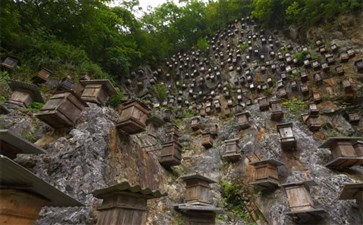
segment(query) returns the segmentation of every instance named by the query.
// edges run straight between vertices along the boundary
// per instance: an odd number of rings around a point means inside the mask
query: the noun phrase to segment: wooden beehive
[[[279,181],[278,172],[278,167],[284,165],[283,163],[274,159],[269,159],[265,160],[257,161],[250,164],[254,166],[255,172],[254,181],[249,184],[256,186],[266,189],[274,189],[278,187],[278,179]]]
[[[201,175],[197,173],[193,173],[181,177],[181,178],[186,184],[185,202],[188,203],[195,202],[199,202],[209,204],[213,203],[210,194],[210,185],[211,183],[215,183],[215,181]]]
[[[348,119],[350,123],[358,123],[360,120],[360,115],[357,113],[349,113],[348,115]]]
[[[307,79],[309,79],[307,74],[305,73],[307,72],[302,71],[300,75],[300,78],[302,82],[305,82],[309,80]]]
[[[361,213],[363,213],[363,183],[353,183],[349,184],[345,184],[342,191],[341,192],[339,199],[346,200],[355,199]]]
[[[182,147],[180,143],[174,140],[175,141],[170,141],[163,144],[162,147],[161,154],[159,160],[160,164],[166,167],[177,166],[175,165],[180,165],[181,161],[181,159]]]
[[[330,168],[338,168],[336,169],[348,168],[357,165],[362,165],[363,163],[363,156],[359,156],[353,146],[353,144],[357,142],[358,141],[362,141],[363,139],[363,138],[353,137],[333,137],[335,138],[330,138],[323,143],[319,148],[329,148],[331,152],[332,156],[332,161],[325,165]]]
[[[277,94],[280,99],[281,98],[288,99],[288,96],[285,88],[283,87],[279,88],[278,87]]]
[[[47,200],[42,197],[22,191],[10,189],[0,189],[0,224],[10,224],[33,225],[38,218],[39,213],[42,207],[46,205]]]
[[[63,92],[59,92],[53,95],[50,99],[35,116],[41,120],[54,128],[73,127],[77,121],[80,117],[82,112],[87,105],[83,100],[79,98],[79,96],[72,91],[65,91]]]
[[[188,211],[187,215],[188,215],[187,225],[214,225],[215,223],[215,221],[216,213],[211,211],[194,211],[190,210],[192,211]]]
[[[33,82],[37,84],[39,84],[47,82],[49,77],[52,73],[52,71],[44,67],[42,67],[40,71],[37,74],[37,75],[32,78]]]
[[[363,60],[361,59],[359,60],[358,60],[354,62],[355,70],[356,72],[361,73],[363,72]]]
[[[22,82],[13,80],[12,80],[8,82],[8,84],[13,92],[10,98],[7,102],[10,103],[24,107],[28,107],[33,101],[42,103],[44,102],[40,92],[37,86],[35,85]]]
[[[288,202],[291,212],[286,214],[293,216],[294,219],[300,222],[305,223],[309,222],[311,223],[313,219],[317,219],[325,214],[325,210],[318,208],[317,210],[315,207],[309,192],[309,182],[299,182],[297,183],[291,183],[282,185],[284,188],[287,195]]]
[[[314,132],[320,130],[321,126],[321,123],[319,117],[313,117],[309,116],[309,118],[308,118],[306,123],[310,130]]]
[[[72,206],[83,206],[79,202],[55,188],[12,160],[5,156],[0,155],[0,172],[1,170],[0,183],[1,186],[0,191],[0,224],[23,225],[30,225],[34,224],[38,217],[40,211],[43,206],[56,206],[60,207],[65,206],[69,207]]]
[[[224,142],[225,144],[225,150],[222,155],[222,158],[227,160],[228,161],[233,162],[238,161],[241,157],[240,148],[239,150],[238,142],[239,144],[239,139],[238,138],[236,139],[225,140]]]
[[[9,56],[7,57],[6,57],[4,61],[1,63],[1,67],[7,70],[11,70],[15,69],[16,65],[17,67],[18,62],[19,61],[15,58]]]
[[[237,113],[236,116],[237,120],[237,124],[240,130],[241,129],[246,129],[250,127],[249,121],[250,113],[248,112],[243,112],[241,113]]]
[[[342,65],[339,65],[335,67],[335,71],[336,71],[338,75],[344,75],[344,69]]]
[[[110,81],[108,80],[83,80],[79,82],[84,86],[84,89],[81,96],[81,97],[84,101],[96,103],[102,106],[105,106],[109,98],[117,93],[117,92]]]
[[[200,118],[196,117],[194,117],[193,119],[192,117],[191,124],[192,130],[195,131],[199,129],[200,129],[201,124],[200,123]]]
[[[75,85],[73,81],[70,77],[71,76],[68,76],[64,78],[59,82],[57,89],[57,91],[74,91],[75,89]]]
[[[210,132],[204,132],[202,135],[202,145],[207,149],[213,147],[213,138]]]
[[[279,100],[272,100],[270,101],[271,109],[271,120],[276,121],[278,121],[282,119],[284,114],[283,115],[282,108],[280,103],[281,101]]]
[[[41,154],[46,152],[32,143],[14,134],[8,130],[4,129],[0,129],[0,154],[5,156],[11,159],[15,159],[18,153],[19,154]]]
[[[209,131],[213,138],[216,138],[218,136],[218,132],[219,128],[217,124],[214,124],[214,125],[210,127]]]
[[[304,96],[308,96],[309,94],[309,89],[307,85],[301,85],[301,91],[303,95]]]
[[[310,104],[309,107],[309,116],[311,117],[315,117],[319,116],[319,111],[316,104]]]
[[[120,118],[120,122],[117,124],[117,128],[129,134],[134,134],[139,133],[145,130],[146,125],[146,121],[148,117],[149,113],[149,108],[145,105],[135,100],[131,100],[123,106],[123,107]]]
[[[285,123],[281,124],[278,124],[277,127],[278,131],[280,136],[281,146],[283,150],[287,150],[294,149],[296,146],[296,140],[293,134],[292,129],[292,123]]]
[[[267,98],[265,97],[261,97],[263,98],[258,99],[258,102],[260,111],[265,111],[269,109],[269,103]]]
[[[139,186],[132,186],[126,181],[122,182],[107,188],[97,190],[92,193],[97,198],[103,199],[102,205],[97,208],[99,212],[97,221],[97,225],[125,225],[123,224],[141,225],[145,224],[146,217],[147,211],[147,199],[159,198],[163,196],[160,192],[148,189],[144,189]]]

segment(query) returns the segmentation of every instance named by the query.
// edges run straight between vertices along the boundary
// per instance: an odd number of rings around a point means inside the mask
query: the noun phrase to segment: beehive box
[[[87,105],[83,100],[78,97],[74,92],[71,91],[61,92],[54,94],[38,113],[34,115],[41,120],[54,128],[70,127],[74,126],[76,122],[80,117],[82,112]]]
[[[81,96],[81,97],[84,101],[96,103],[102,106],[105,106],[109,98],[117,93],[117,92],[114,87],[109,80],[83,80],[79,82],[84,86],[84,89]]]
[[[145,130],[146,125],[146,121],[148,117],[149,113],[149,108],[145,105],[135,100],[131,100],[131,101],[125,104],[122,109],[120,122],[117,124],[117,128],[129,134],[134,134],[139,133]]]

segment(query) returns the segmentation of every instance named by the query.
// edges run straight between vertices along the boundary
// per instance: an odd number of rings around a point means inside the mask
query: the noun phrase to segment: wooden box
[[[262,188],[273,189],[278,187],[278,167],[284,165],[282,162],[272,159],[267,159],[269,160],[265,160],[257,161],[250,164],[254,166],[255,172],[254,181],[249,184],[256,186],[258,186]]]
[[[131,100],[123,106],[122,113],[121,111],[120,121],[117,125],[117,128],[129,134],[136,134],[141,132],[145,130],[146,125],[146,121],[148,117],[149,113],[149,108],[145,105],[135,100]]]
[[[216,138],[218,136],[218,132],[219,128],[217,124],[214,124],[209,130],[209,131],[213,138]]]
[[[319,148],[329,148],[332,154],[332,161],[330,161],[327,165],[326,163],[326,167],[333,168],[341,169],[344,168],[348,168],[357,165],[362,165],[363,163],[363,156],[358,156],[356,149],[352,146],[358,141],[362,141],[363,139],[362,138],[354,137],[333,137],[335,138],[330,138],[323,143]]]
[[[353,183],[351,184],[345,184],[341,193],[339,199],[346,200],[355,199],[361,213],[363,213],[363,183]]]
[[[10,98],[7,102],[10,103],[24,107],[28,107],[33,101],[42,103],[44,102],[40,92],[37,86],[35,85],[22,82],[13,80],[10,80],[8,84],[13,92]]]
[[[208,211],[189,211],[187,214],[187,225],[214,225],[215,223],[215,221],[216,213]]]
[[[343,80],[342,83],[344,89],[346,94],[350,94],[354,91],[353,90],[351,83],[347,80]]]
[[[277,92],[278,97],[281,98],[288,99],[288,96],[285,88],[283,87],[282,87],[278,89]]]
[[[163,196],[160,192],[148,189],[141,188],[139,185],[135,186],[131,186],[126,180],[122,182],[117,184],[106,188],[94,191],[93,195],[97,198],[103,199],[102,205],[97,208],[99,212],[97,221],[97,225],[125,225],[123,224],[141,225],[145,224],[146,220],[147,208],[147,199],[159,198]]]
[[[194,117],[193,119],[192,117],[191,124],[192,130],[195,131],[199,129],[200,129],[201,124],[200,123],[200,119],[198,117]]]
[[[309,79],[307,74],[305,73],[307,72],[302,71],[300,75],[300,78],[302,82],[305,82],[309,80],[307,79]]]
[[[271,109],[271,120],[276,121],[278,121],[282,119],[284,114],[283,115],[282,108],[280,102],[280,100],[272,100],[270,101]]]
[[[47,82],[49,77],[52,73],[52,71],[46,68],[42,67],[41,69],[36,76],[35,75],[32,79],[34,83],[39,84]]]
[[[282,185],[284,188],[287,195],[289,205],[291,212],[286,214],[293,216],[296,221],[304,223],[310,222],[311,223],[313,219],[317,219],[320,217],[322,217],[326,210],[320,209],[316,209],[313,202],[309,192],[309,186],[308,182],[299,182],[297,183],[291,183]]]
[[[309,94],[309,89],[307,85],[301,85],[301,91],[303,95],[304,96],[308,96]]]
[[[68,76],[64,78],[59,82],[57,89],[57,91],[75,91],[75,85],[72,79]]]
[[[42,207],[46,205],[47,201],[46,199],[37,195],[25,192],[25,191],[9,189],[0,189],[0,224],[7,224],[12,225],[10,224],[17,225],[15,224],[24,225],[33,225],[38,218],[39,213]]]
[[[194,202],[199,202],[209,204],[213,203],[210,194],[210,185],[211,183],[215,183],[215,181],[201,175],[197,173],[193,173],[181,177],[186,184],[185,202],[187,203]]]
[[[224,141],[225,143],[225,150],[222,155],[222,158],[227,160],[228,161],[233,162],[238,161],[241,157],[241,155],[240,150],[238,145],[239,141],[239,139],[232,139]]]
[[[315,117],[319,116],[319,111],[316,104],[311,104],[309,105],[309,109],[308,113],[309,111],[309,116],[311,117]]]
[[[83,206],[78,201],[65,194],[41,179],[28,170],[7,157],[0,154],[0,172],[1,170],[0,182],[1,186],[0,191],[0,224],[23,225],[33,225],[38,218],[39,212],[43,206],[62,207]]]
[[[82,112],[87,105],[83,100],[78,97],[75,93],[71,91],[65,92],[60,92],[53,95],[50,99],[43,107],[39,112],[34,115],[41,120],[54,128],[73,127],[77,121],[80,117]]]
[[[314,92],[313,95],[313,99],[315,103],[320,103],[322,100],[319,92]]]
[[[162,166],[168,167],[175,166],[180,164],[181,160],[182,147],[179,142],[175,141],[171,141],[163,144],[159,161]]]
[[[8,130],[2,129],[0,129],[0,154],[5,156],[11,159],[15,159],[18,153],[19,154],[42,154],[46,152],[32,143],[14,134]]]
[[[207,149],[213,147],[213,138],[210,132],[206,132],[202,134],[202,145]]]
[[[285,123],[281,124],[278,124],[277,127],[278,131],[280,136],[281,146],[283,150],[287,150],[294,149],[296,146],[296,140],[293,134],[292,129],[292,123]]]
[[[244,112],[240,113],[237,113],[236,115],[238,128],[241,129],[246,129],[250,127],[249,121],[250,113],[248,112]]]
[[[269,109],[269,103],[267,98],[265,97],[261,97],[263,98],[258,99],[258,102],[260,111],[265,111]]]
[[[361,59],[359,60],[358,60],[354,62],[355,70],[356,72],[361,73],[363,72],[363,60]]]
[[[83,80],[79,82],[84,86],[84,89],[81,96],[81,97],[84,101],[96,103],[102,106],[105,106],[109,98],[117,93],[117,92],[109,80]]]
[[[344,53],[340,54],[340,61],[341,63],[345,63],[349,61],[349,57],[347,53]]]
[[[319,118],[317,117],[313,117],[309,116],[309,118],[307,120],[307,124],[311,132],[312,131],[314,132],[320,130],[321,126],[321,123]]]
[[[349,113],[348,115],[348,119],[350,123],[358,123],[360,120],[360,115],[357,113]]]
[[[16,58],[11,57],[7,56],[9,57],[6,57],[4,61],[1,63],[1,67],[7,70],[11,70],[15,69],[16,65],[17,67],[18,61]]]
[[[344,75],[344,69],[342,65],[339,65],[335,67],[335,70],[338,75]]]

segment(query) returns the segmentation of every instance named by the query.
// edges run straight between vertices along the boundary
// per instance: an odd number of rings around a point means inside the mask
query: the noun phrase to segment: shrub
[[[109,105],[113,107],[117,107],[121,102],[123,98],[124,94],[122,90],[121,90],[115,95],[111,96],[108,102],[108,106]]]
[[[159,101],[163,101],[167,98],[168,92],[167,88],[164,84],[160,83],[158,83],[157,85],[156,83],[155,90],[155,95]]]
[[[292,98],[292,99],[284,101],[282,104],[284,106],[288,108],[290,112],[294,114],[298,114],[302,112],[307,109],[307,103],[301,100],[296,98]]]
[[[240,44],[240,46],[239,46],[241,51],[243,51],[247,49],[248,48],[248,44],[246,42],[242,42],[244,43]]]
[[[199,39],[198,38],[197,45],[198,47],[201,51],[206,52],[207,52],[207,51],[209,47],[209,45],[206,37],[204,37]]]

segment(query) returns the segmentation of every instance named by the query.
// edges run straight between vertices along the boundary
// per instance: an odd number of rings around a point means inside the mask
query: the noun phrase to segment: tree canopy
[[[75,71],[75,73],[88,72],[92,73],[97,77],[112,77],[116,79],[140,65],[147,64],[156,64],[161,60],[179,51],[188,49],[192,46],[206,48],[206,37],[224,28],[229,22],[250,14],[266,26],[279,26],[291,24],[307,26],[334,18],[337,14],[357,12],[362,10],[363,0],[326,0],[322,1],[308,0],[297,1],[287,0],[211,0],[207,3],[199,0],[189,0],[180,5],[168,1],[146,14],[141,18],[137,18],[133,13],[140,10],[139,2],[135,0],[124,0],[120,6],[110,6],[111,0],[60,0],[56,1],[40,0],[0,0],[1,53],[2,57],[9,54],[20,58],[25,66],[35,70],[41,65],[49,67],[54,70]]]

